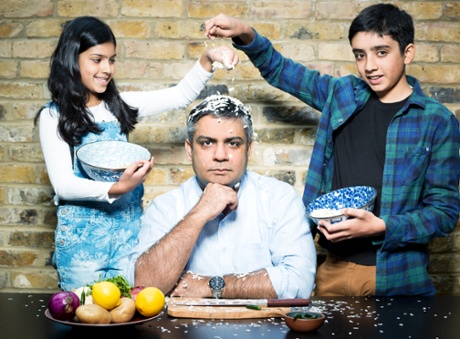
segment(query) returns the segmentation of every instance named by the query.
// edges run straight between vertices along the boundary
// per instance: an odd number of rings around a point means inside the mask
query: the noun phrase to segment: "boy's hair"
[[[374,33],[381,37],[387,35],[398,42],[401,54],[404,54],[405,47],[414,42],[414,27],[412,17],[406,12],[391,4],[376,4],[363,9],[352,22],[349,31],[349,36],[348,36],[350,44],[355,35],[361,32],[365,32]]]
[[[247,146],[252,141],[253,133],[252,119],[251,117],[250,108],[246,106],[239,100],[229,96],[219,95],[211,95],[205,99],[199,104],[193,108],[189,115],[187,122],[187,137],[191,144],[192,144],[194,134],[196,130],[196,122],[204,116],[211,115],[218,118],[233,119],[238,119],[242,123],[247,141]]]
[[[62,33],[50,61],[50,73],[47,84],[53,101],[59,110],[59,122],[58,127],[60,135],[69,145],[75,146],[80,144],[83,136],[89,132],[100,133],[100,129],[93,121],[91,114],[85,105],[89,95],[87,88],[82,84],[79,63],[80,54],[95,46],[108,43],[113,44],[116,48],[116,39],[109,26],[97,18],[89,16],[81,16],[65,23]],[[98,95],[100,99],[105,101],[108,108],[118,119],[123,133],[127,134],[133,129],[136,122],[138,111],[128,106],[121,98],[115,84],[113,78],[108,85],[106,91]],[[38,113],[35,119],[36,123],[43,107]]]

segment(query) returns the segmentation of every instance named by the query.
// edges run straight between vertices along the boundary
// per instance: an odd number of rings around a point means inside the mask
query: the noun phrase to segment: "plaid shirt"
[[[447,235],[455,228],[460,212],[459,182],[460,174],[460,136],[458,120],[448,109],[435,100],[425,95],[417,81],[408,75],[408,80],[414,91],[406,104],[396,115],[388,127],[380,215],[386,225],[386,233],[377,253],[376,295],[434,295],[436,291],[427,271],[429,261],[428,244],[431,239]],[[263,76],[271,85],[291,94],[322,113],[304,190],[303,201],[306,206],[317,197],[331,190],[334,160],[332,133],[363,107],[371,95],[371,90],[365,82],[352,75],[338,78],[320,74],[283,56],[275,50],[269,40],[256,33],[254,41],[249,45],[233,44],[237,48],[244,51]]]

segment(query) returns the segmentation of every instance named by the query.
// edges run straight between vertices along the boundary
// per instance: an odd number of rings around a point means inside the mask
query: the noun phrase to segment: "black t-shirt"
[[[377,191],[377,197],[375,201],[374,214],[380,216],[380,201],[382,185],[382,180],[385,157],[386,135],[389,124],[395,115],[403,106],[408,98],[400,102],[392,103],[382,103],[374,93],[363,109],[359,111],[342,126],[333,133],[334,148],[334,169],[332,186],[333,190],[351,186],[365,185],[374,187]],[[376,248],[371,242],[376,238],[360,238],[343,241],[335,244],[328,241],[322,234],[319,240],[320,245],[345,260],[364,265],[376,265]]]

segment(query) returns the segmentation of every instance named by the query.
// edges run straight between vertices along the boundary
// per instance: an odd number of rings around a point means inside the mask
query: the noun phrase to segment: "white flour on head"
[[[225,112],[233,112],[236,117],[240,114],[249,116],[251,119],[250,107],[245,106],[242,102],[235,98],[227,96],[219,95],[211,95],[205,99],[192,110],[188,118],[189,122],[193,120],[196,116],[205,111],[210,112],[214,112],[218,111]]]

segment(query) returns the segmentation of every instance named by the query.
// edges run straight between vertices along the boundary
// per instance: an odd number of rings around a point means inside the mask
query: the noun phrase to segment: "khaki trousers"
[[[376,266],[367,266],[345,261],[329,253],[328,252],[325,262],[318,267],[316,275],[316,287],[314,293],[315,296],[366,296],[375,295],[376,279]]]

